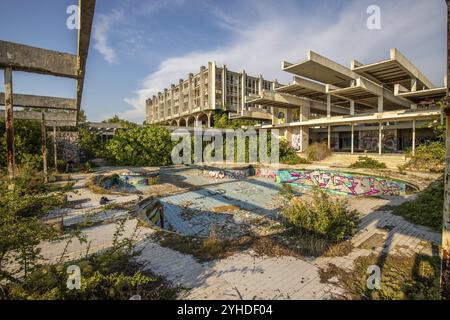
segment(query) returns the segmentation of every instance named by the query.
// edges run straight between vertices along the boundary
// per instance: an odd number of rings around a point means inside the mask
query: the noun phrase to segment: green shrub
[[[39,300],[129,300],[132,296],[139,294],[143,300],[169,299],[175,299],[179,289],[170,287],[161,279],[140,270],[142,265],[131,261],[132,256],[121,251],[109,250],[101,254],[96,254],[84,259],[60,264],[40,266],[21,282],[15,283],[10,283],[3,288],[3,298],[10,299]],[[81,288],[70,290],[67,286],[68,275],[66,270],[69,265],[76,265],[80,267],[81,275]]]
[[[378,169],[384,169],[386,168],[386,164],[375,159],[371,158],[367,156],[360,156],[356,162],[350,165],[350,168],[359,168]]]
[[[328,194],[320,190],[314,190],[312,201],[307,201],[296,198],[292,198],[290,205],[282,212],[287,219],[288,224],[299,231],[305,231],[309,233],[315,234],[327,239],[332,242],[340,242],[350,237],[356,233],[358,224],[358,215],[356,211],[348,209],[347,203],[342,200],[332,200]]]
[[[392,213],[401,216],[414,223],[430,227],[438,231],[442,228],[442,215],[444,199],[444,183],[442,178],[440,181],[434,183],[418,195],[416,199],[404,203],[394,208]]]
[[[439,172],[444,169],[445,153],[445,142],[441,141],[435,141],[417,146],[414,157],[410,154],[411,158],[406,165],[406,167],[416,170],[425,171]]]
[[[331,155],[332,151],[328,148],[327,144],[321,143],[313,143],[307,147],[305,151],[307,156],[307,160],[312,161],[320,161]]]
[[[117,134],[106,144],[106,149],[110,156],[116,163],[121,165],[144,166],[163,166],[172,164],[171,157],[171,153],[173,146],[171,139],[170,132],[165,128],[149,125],[132,128],[125,130],[118,130]]]
[[[280,163],[284,164],[293,165],[302,164],[306,164],[310,163],[309,161],[297,155],[297,152],[291,147],[290,147],[285,139],[280,139],[279,148]]]

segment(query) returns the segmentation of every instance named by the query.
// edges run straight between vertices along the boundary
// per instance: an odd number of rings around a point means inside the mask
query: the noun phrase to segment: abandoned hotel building
[[[258,121],[257,128],[277,128],[286,138],[290,145],[301,152],[312,142],[325,142],[333,151],[350,152],[361,152],[396,153],[410,149],[414,154],[416,143],[434,138],[433,133],[427,125],[431,119],[439,119],[441,113],[437,101],[446,96],[446,87],[435,87],[420,70],[396,49],[391,49],[389,59],[371,64],[363,64],[353,59],[350,69],[312,51],[308,52],[307,59],[298,63],[282,62],[282,70],[294,75],[292,83],[285,85],[266,80],[261,76],[250,76],[244,71],[238,73],[228,70],[226,66],[219,67],[213,62],[209,62],[207,68],[202,66],[198,75],[190,74],[187,80],[180,79],[178,84],[164,90],[146,101],[146,122],[152,124],[187,127],[191,126],[197,121],[208,127],[212,125],[213,115],[216,110],[225,111],[230,118],[250,119]]]

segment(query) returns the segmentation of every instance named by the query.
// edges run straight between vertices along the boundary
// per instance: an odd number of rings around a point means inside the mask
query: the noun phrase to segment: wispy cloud
[[[328,8],[329,2],[315,1],[315,11],[293,1],[288,0],[283,2],[251,1],[242,8],[234,8],[232,13],[226,13],[216,8],[210,8],[212,13],[231,34],[231,40],[219,47],[203,51],[188,52],[179,56],[169,57],[161,61],[157,69],[142,80],[140,87],[132,96],[123,100],[134,108],[119,115],[132,120],[143,121],[145,114],[145,100],[162,89],[212,60],[238,70],[244,69],[251,74],[263,74],[265,78],[272,79],[277,78],[283,82],[290,82],[290,76],[280,71],[280,61],[285,60],[296,62],[304,59],[308,50],[314,50],[345,65],[349,65],[351,59],[355,58],[364,63],[368,63],[388,58],[390,48],[396,47],[402,51],[436,83],[440,83],[444,75],[445,55],[445,4],[441,1],[378,1],[381,8],[382,29],[375,31],[366,29],[367,7],[372,3],[368,1],[349,1],[337,11]],[[242,13],[246,10],[253,13],[251,19],[242,21]]]
[[[121,21],[124,17],[123,10],[113,10],[107,14],[101,14],[98,16],[98,20],[94,28],[93,34],[94,46],[97,51],[102,54],[106,61],[111,64],[115,64],[118,63],[117,55],[116,51],[109,43],[109,35],[111,27],[115,24]]]

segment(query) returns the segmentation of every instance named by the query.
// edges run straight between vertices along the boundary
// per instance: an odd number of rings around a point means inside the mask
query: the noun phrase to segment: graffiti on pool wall
[[[292,184],[299,187],[306,188],[313,188],[315,187],[336,193],[350,195],[359,196],[363,195],[367,196],[382,195],[404,195],[406,192],[406,184],[398,181],[389,180],[379,177],[354,175],[347,173],[318,170],[309,171],[295,170],[281,170],[277,172],[277,182]]]

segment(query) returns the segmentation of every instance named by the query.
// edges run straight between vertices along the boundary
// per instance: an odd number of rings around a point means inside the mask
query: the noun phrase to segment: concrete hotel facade
[[[213,111],[220,110],[227,112],[230,117],[239,117],[263,120],[271,122],[272,118],[269,107],[259,106],[245,102],[246,96],[253,94],[262,94],[263,90],[274,90],[278,85],[276,81],[267,81],[260,75],[256,77],[249,75],[244,71],[240,72],[235,72],[227,69],[225,65],[220,67],[214,62],[208,62],[208,67],[200,66],[200,72],[195,75],[191,73],[186,80],[180,79],[177,85],[173,84],[146,101],[146,123],[176,126],[193,126],[195,121],[200,121],[206,126],[211,127]]]
[[[333,151],[390,153],[401,152],[410,148],[414,154],[416,143],[434,138],[431,129],[425,127],[430,120],[436,120],[442,115],[436,101],[446,96],[446,87],[435,87],[418,68],[396,49],[391,49],[389,59],[365,65],[353,59],[349,68],[322,56],[312,51],[308,52],[307,59],[298,63],[282,62],[282,70],[293,75],[292,83],[283,86],[274,81],[265,81],[262,76],[256,77],[247,76],[245,72],[237,73],[227,70],[225,66],[217,67],[214,62],[208,63],[208,68],[202,67],[199,74],[195,75],[190,74],[188,80],[180,80],[178,86],[173,85],[147,101],[147,123],[162,124],[176,126],[190,126],[197,120],[210,127],[213,110],[221,109],[228,112],[230,118],[242,118],[260,120],[261,124],[257,128],[277,128],[286,138],[291,146],[302,152],[310,143],[318,141],[327,143]]]

